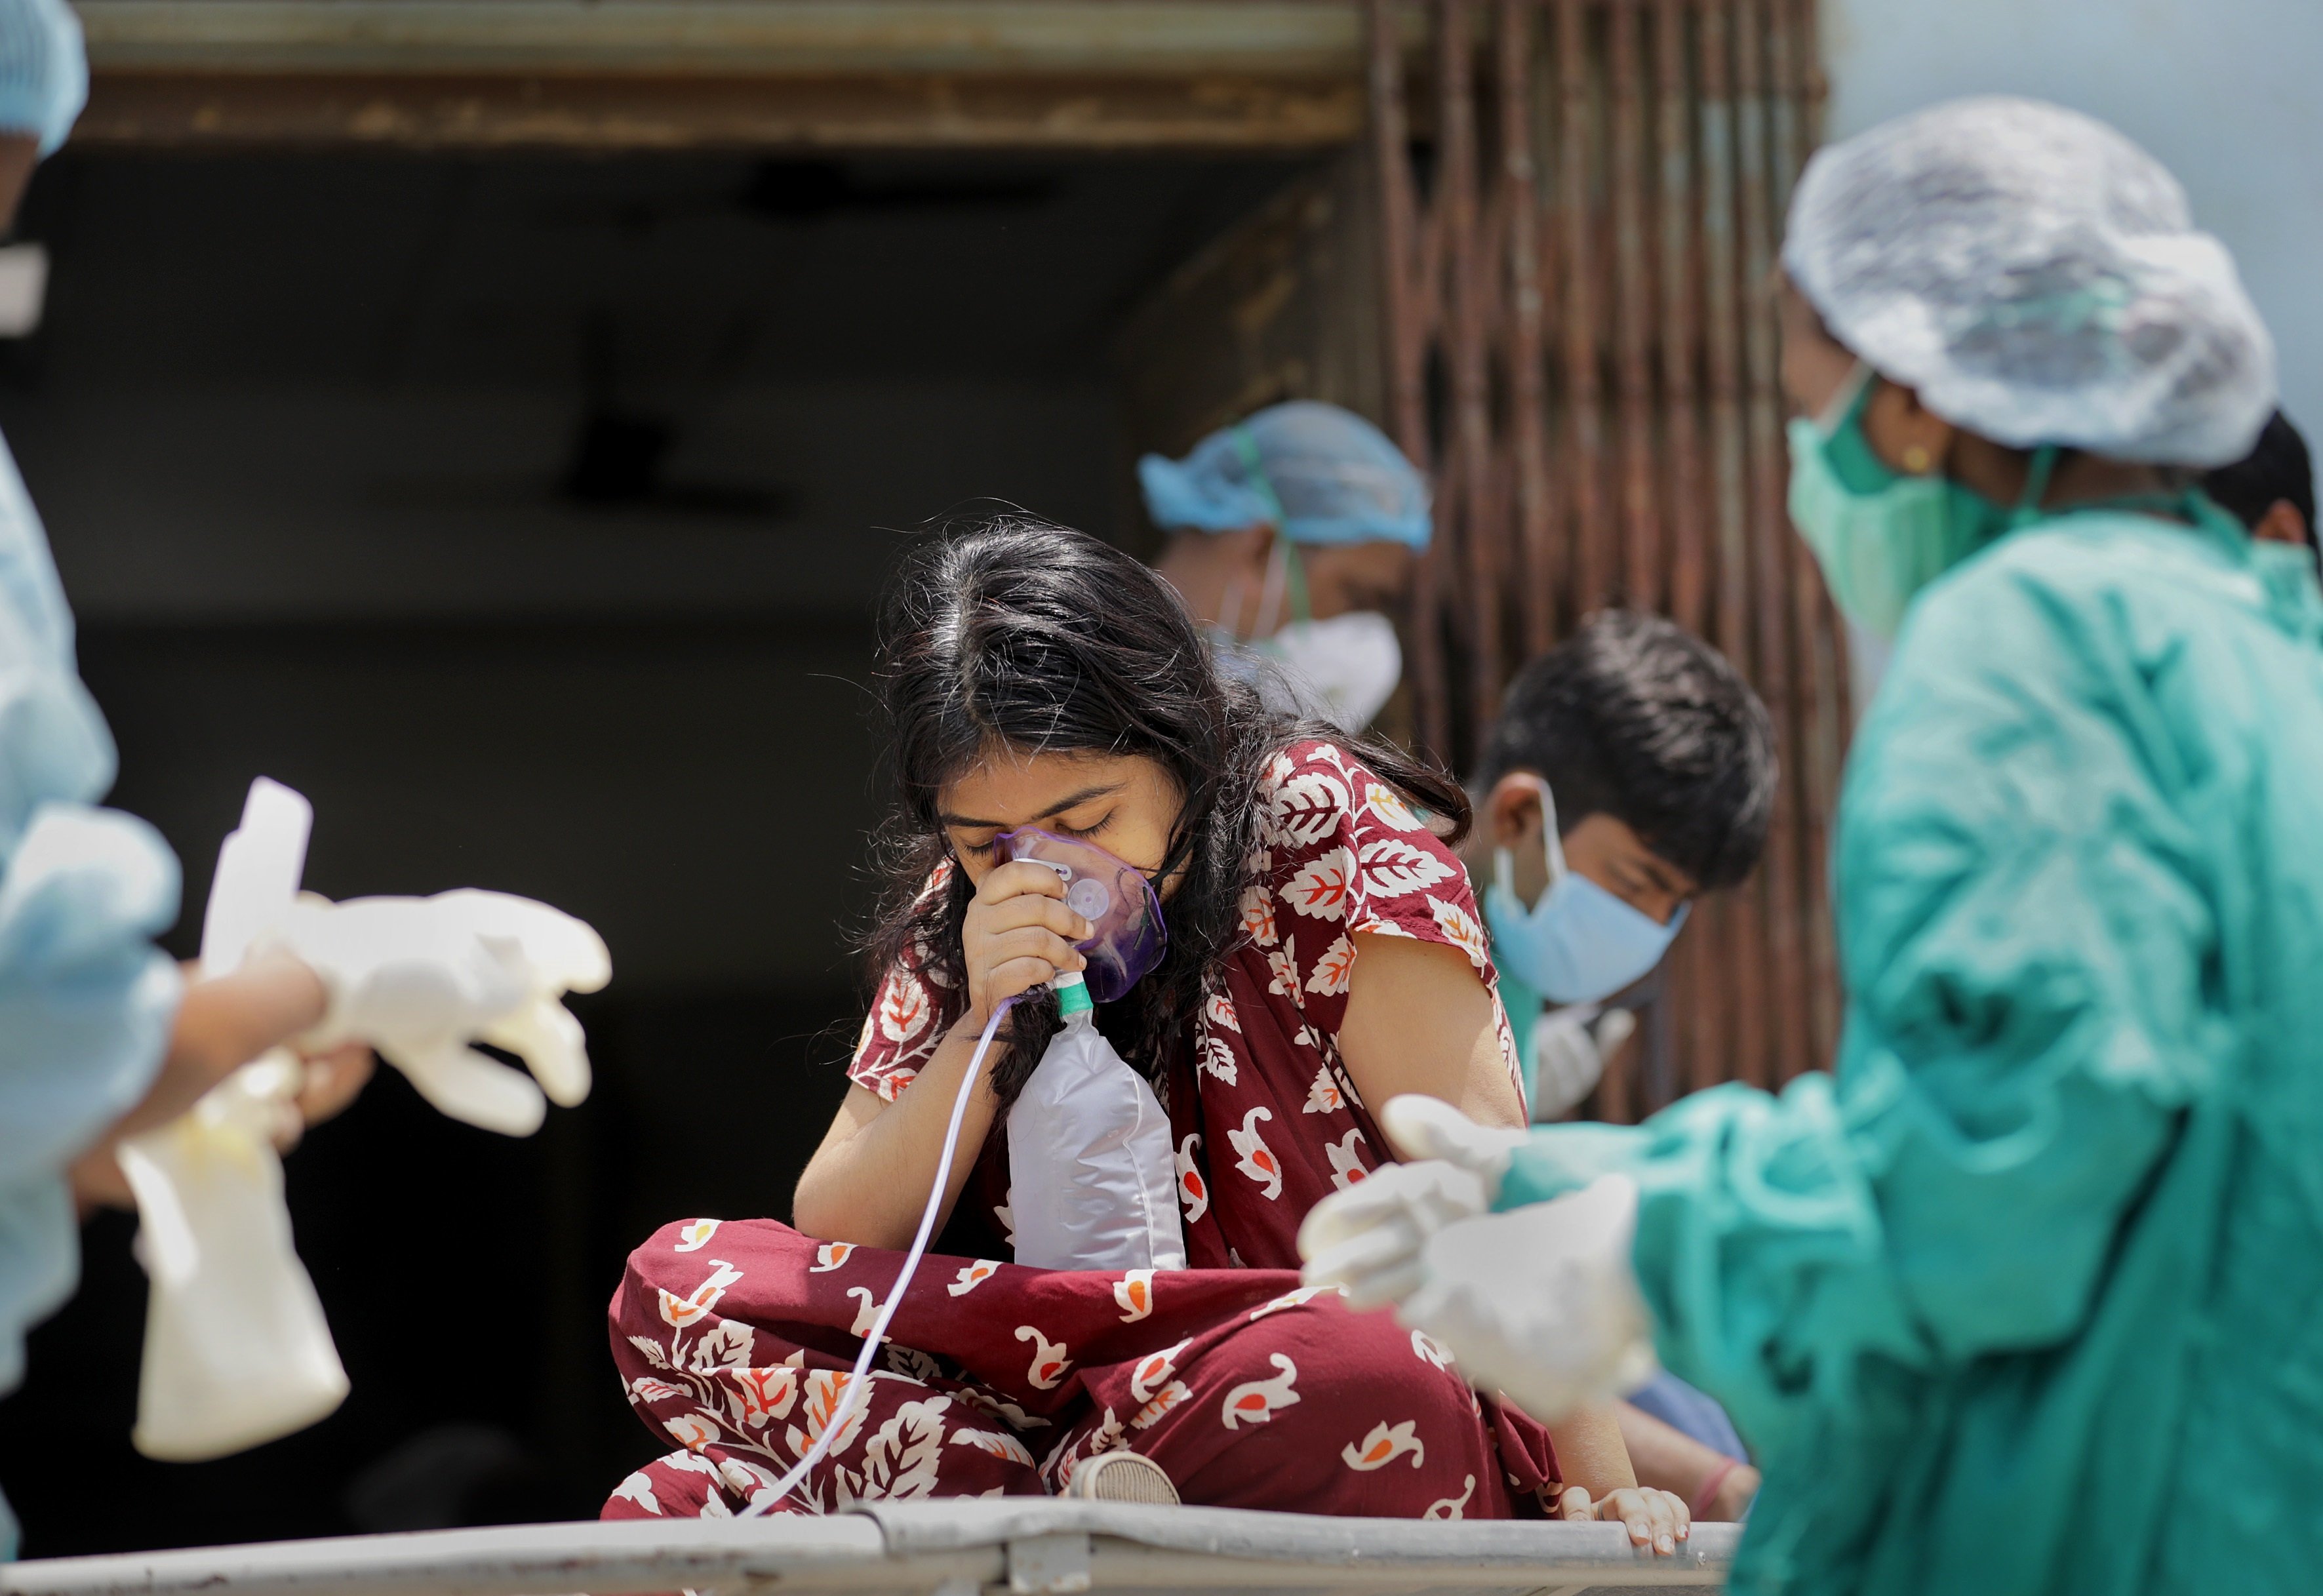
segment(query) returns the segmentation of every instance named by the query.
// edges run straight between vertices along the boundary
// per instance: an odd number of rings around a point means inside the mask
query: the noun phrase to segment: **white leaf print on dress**
[[[1463,1520],[1464,1508],[1472,1496],[1475,1484],[1475,1476],[1470,1474],[1464,1477],[1464,1490],[1458,1497],[1443,1499],[1430,1505],[1422,1515],[1423,1519],[1446,1520]]]
[[[692,1351],[692,1367],[695,1372],[711,1372],[722,1368],[746,1367],[749,1364],[754,1335],[749,1325],[735,1320],[722,1320],[696,1340]]]
[[[1241,1029],[1236,1013],[1229,995],[1223,991],[1214,991],[1207,995],[1204,1006],[1204,1015],[1209,1022],[1229,1031],[1239,1032]]]
[[[688,1220],[680,1229],[679,1238],[672,1249],[675,1252],[686,1253],[697,1251],[713,1236],[721,1222],[713,1218]]]
[[[1179,1147],[1175,1159],[1179,1195],[1184,1208],[1183,1221],[1189,1225],[1200,1220],[1207,1212],[1209,1201],[1206,1182],[1192,1156],[1192,1150],[1200,1144],[1201,1137],[1198,1133],[1187,1136]]]
[[[1246,1113],[1241,1128],[1228,1128],[1229,1142],[1238,1156],[1236,1169],[1260,1186],[1268,1200],[1278,1200],[1281,1195],[1283,1176],[1280,1163],[1255,1127],[1258,1122],[1272,1120],[1272,1111],[1262,1106],[1254,1106]]]
[[[1142,1402],[1147,1400],[1176,1373],[1175,1358],[1190,1344],[1191,1337],[1143,1357],[1134,1368],[1130,1383],[1132,1397]]]
[[[765,1368],[731,1369],[722,1371],[721,1377],[731,1383],[739,1396],[742,1425],[751,1428],[763,1428],[770,1421],[788,1417],[797,1397],[800,1370],[785,1365]]]
[[[1341,995],[1349,990],[1357,949],[1349,936],[1342,934],[1318,959],[1306,985],[1308,993],[1323,995]]]
[[[1241,901],[1240,927],[1255,945],[1262,948],[1272,947],[1277,940],[1274,899],[1264,885],[1253,885],[1244,889]]]
[[[1355,861],[1345,847],[1329,849],[1302,866],[1284,889],[1281,896],[1290,908],[1305,918],[1327,922],[1342,922],[1346,918],[1350,896],[1355,886]]]
[[[1332,1183],[1336,1190],[1345,1190],[1364,1179],[1370,1171],[1363,1161],[1360,1150],[1368,1146],[1359,1128],[1351,1127],[1336,1142],[1325,1142],[1325,1151],[1332,1168]]]
[[[696,1451],[721,1438],[722,1432],[707,1416],[695,1411],[663,1420],[663,1427],[684,1446],[692,1451]]]
[[[1412,812],[1399,794],[1380,782],[1371,780],[1364,786],[1364,807],[1376,821],[1397,830],[1417,830],[1424,829],[1424,824]]]
[[[742,1278],[742,1272],[724,1261],[711,1260],[712,1273],[689,1295],[681,1298],[665,1289],[657,1290],[661,1317],[675,1329],[693,1325],[712,1310],[729,1287]]]
[[[1036,1326],[1020,1325],[1015,1333],[1015,1339],[1033,1342],[1035,1351],[1028,1370],[1027,1380],[1036,1390],[1052,1390],[1058,1385],[1072,1363],[1063,1343],[1050,1341]]]
[[[1006,1432],[957,1428],[950,1433],[950,1444],[970,1445],[993,1456],[1033,1467],[1035,1460],[1020,1440]]]
[[[1365,843],[1359,855],[1362,886],[1366,893],[1382,896],[1400,896],[1422,891],[1453,876],[1459,867],[1442,857],[1396,837]]]
[[[1290,997],[1296,1003],[1299,995],[1300,981],[1295,955],[1295,937],[1287,939],[1280,949],[1269,949],[1266,953],[1271,977],[1269,989],[1270,994]]]
[[[941,1416],[950,1404],[948,1397],[938,1395],[903,1404],[866,1445],[860,1494],[865,1499],[900,1499],[931,1495],[938,1478],[944,1430]]]
[[[1116,1305],[1122,1308],[1121,1323],[1132,1323],[1143,1320],[1151,1315],[1154,1307],[1153,1283],[1155,1270],[1150,1267],[1126,1270],[1123,1279],[1114,1285],[1113,1293]]]
[[[856,1244],[844,1243],[830,1243],[817,1246],[817,1261],[808,1272],[831,1272],[843,1266],[856,1249]]]
[[[1327,1064],[1319,1064],[1302,1112],[1308,1114],[1328,1114],[1339,1112],[1345,1107],[1345,1097],[1332,1076]]]
[[[662,1516],[663,1509],[655,1494],[649,1476],[640,1472],[629,1474],[612,1493],[612,1500],[631,1501],[654,1516]]]
[[[1221,1408],[1221,1419],[1226,1428],[1234,1429],[1241,1426],[1269,1422],[1274,1412],[1301,1400],[1294,1388],[1297,1376],[1296,1365],[1289,1356],[1279,1353],[1270,1354],[1270,1361],[1279,1372],[1272,1379],[1244,1382],[1229,1390]]]
[[[795,1456],[802,1457],[819,1441],[836,1413],[853,1378],[850,1371],[808,1371],[804,1383],[804,1433],[796,1426],[787,1427],[785,1438]],[[827,1456],[835,1457],[847,1450],[860,1433],[868,1416],[869,1400],[851,1402],[844,1424],[840,1426]]]
[[[1409,1455],[1413,1469],[1423,1467],[1425,1453],[1424,1445],[1415,1436],[1416,1420],[1408,1420],[1391,1426],[1384,1423],[1375,1425],[1360,1444],[1351,1444],[1343,1448],[1342,1458],[1348,1468],[1360,1472],[1373,1472],[1383,1467],[1399,1456]]]
[[[1483,931],[1473,916],[1458,905],[1429,895],[1427,900],[1432,916],[1449,941],[1464,950],[1476,968],[1481,971],[1489,968],[1489,945]]]
[[[1249,1314],[1248,1322],[1253,1323],[1271,1315],[1300,1307],[1325,1294],[1344,1294],[1341,1288],[1334,1285],[1297,1288],[1267,1302]]]
[[[628,1339],[630,1344],[638,1351],[651,1367],[666,1371],[671,1368],[667,1356],[659,1343],[649,1337],[631,1335]]]
[[[1198,1064],[1201,1071],[1210,1075],[1230,1087],[1237,1085],[1238,1072],[1235,1056],[1230,1046],[1223,1037],[1207,1033],[1201,1037],[1198,1051]]]
[[[933,1014],[933,1003],[918,977],[900,966],[892,970],[880,993],[877,1013],[880,1032],[886,1040],[899,1043],[912,1041],[927,1026]]]
[[[999,1261],[978,1259],[964,1266],[958,1271],[954,1280],[947,1289],[949,1294],[957,1297],[963,1296],[996,1273],[1000,1266]]]
[[[1169,1412],[1182,1405],[1191,1398],[1189,1389],[1182,1381],[1172,1380],[1153,1394],[1130,1420],[1132,1427],[1139,1429],[1149,1428]]]
[[[1350,807],[1348,793],[1342,782],[1328,774],[1310,769],[1291,775],[1279,784],[1270,803],[1267,821],[1269,840],[1279,846],[1296,847],[1311,845],[1332,834],[1344,822]]]

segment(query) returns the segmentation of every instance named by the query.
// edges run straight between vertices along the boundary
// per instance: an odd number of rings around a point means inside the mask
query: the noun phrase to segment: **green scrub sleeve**
[[[1846,1409],[1884,1377],[2063,1342],[2088,1320],[2118,1231],[2173,1141],[2182,1107],[2232,1044],[2204,995],[2218,967],[2202,838],[2182,819],[2201,780],[2202,727],[2179,723],[2140,686],[2107,607],[2043,577],[2040,563],[1995,555],[1926,593],[1905,629],[1888,681],[1857,740],[1841,806],[1834,876],[1850,1012],[1836,1076],[1804,1075],[1779,1096],[1729,1086],[1683,1101],[1640,1127],[1545,1127],[1515,1157],[1499,1206],[1539,1201],[1611,1169],[1630,1173],[1642,1190],[1635,1261],[1668,1368],[1720,1396],[1756,1447],[1777,1448],[1817,1410]]]

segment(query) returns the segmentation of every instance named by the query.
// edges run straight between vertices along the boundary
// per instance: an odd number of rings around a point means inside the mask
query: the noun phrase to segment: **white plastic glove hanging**
[[[253,784],[241,828],[225,840],[205,922],[202,960],[207,974],[229,972],[257,947],[282,946],[313,968],[330,997],[324,1023],[299,1042],[313,1052],[359,1040],[404,1069],[436,1106],[454,1117],[509,1134],[529,1134],[546,1115],[541,1087],[468,1047],[476,1039],[518,1052],[560,1105],[585,1099],[591,1080],[580,1026],[557,1001],[564,992],[597,990],[611,977],[605,945],[585,923],[528,899],[467,890],[425,899],[367,899],[339,905],[298,894],[312,811],[299,794],[263,778]],[[177,1122],[117,1144],[117,1157],[140,1206],[140,1252],[152,1279],[134,1445],[147,1455],[178,1462],[219,1457],[304,1428],[334,1410],[350,1389],[310,1280],[295,1253],[272,1133],[292,1114],[305,1069],[290,1049],[278,1049],[228,1078]]]
[[[547,1099],[568,1107],[585,1099],[592,1082],[582,1029],[559,1001],[565,993],[597,991],[610,979],[610,958],[602,941],[586,923],[539,903],[500,893],[459,889],[427,898],[375,897],[337,903],[305,895],[265,941],[291,952],[315,970],[330,995],[326,1019],[300,1042],[317,1052],[353,1040],[365,1042],[407,1075],[432,1105],[451,1117],[504,1134],[528,1135],[543,1124]],[[500,1065],[469,1045],[480,1040],[523,1057],[534,1078]]]
[[[314,1288],[294,1249],[273,1133],[294,1107],[304,1068],[288,1050],[277,1049],[227,1078],[178,1120],[116,1144],[115,1155],[139,1206],[139,1255],[152,1280],[133,1444],[145,1455],[170,1461],[198,1461],[227,1454],[303,1428],[335,1410],[350,1389]],[[206,971],[221,974],[240,965],[258,929],[288,911],[303,869],[312,811],[301,795],[262,777],[252,787],[240,828],[224,842],[205,921],[201,959]]]
[[[1578,1105],[1602,1080],[1607,1061],[1634,1033],[1638,1024],[1631,1011],[1590,1004],[1547,1010],[1535,1019],[1532,1033],[1535,1069],[1530,1112],[1536,1121],[1557,1119]]]

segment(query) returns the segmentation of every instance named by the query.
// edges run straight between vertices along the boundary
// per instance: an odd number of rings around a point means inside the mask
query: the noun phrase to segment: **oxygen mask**
[[[1028,826],[1000,834],[995,840],[996,857],[1003,862],[1029,858],[1055,871],[1065,886],[1064,902],[1093,925],[1092,935],[1076,945],[1089,961],[1082,973],[1091,999],[1099,1004],[1116,1001],[1160,964],[1167,947],[1167,931],[1159,900],[1145,874],[1095,844]]]

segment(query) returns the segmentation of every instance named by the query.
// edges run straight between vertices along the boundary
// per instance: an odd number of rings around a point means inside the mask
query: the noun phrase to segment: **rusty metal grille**
[[[1762,866],[1744,887],[1700,904],[1648,1013],[1641,1067],[1608,1078],[1595,1111],[1622,1120],[1719,1079],[1772,1085],[1829,1060],[1837,1026],[1835,959],[1823,886],[1827,834],[1848,722],[1843,638],[1812,561],[1788,528],[1771,271],[1792,182],[1814,139],[1820,93],[1812,0],[1369,0],[1372,151],[1379,176],[1391,431],[1436,481],[1438,536],[1422,569],[1414,622],[1419,734],[1437,755],[1464,769],[1511,672],[1598,608],[1615,603],[1662,611],[1714,642],[1751,680],[1775,716],[1783,767],[1777,812]],[[1402,45],[1414,11],[1425,13],[1428,45],[1417,60]]]

